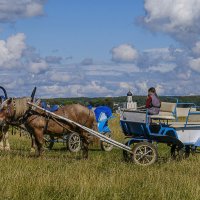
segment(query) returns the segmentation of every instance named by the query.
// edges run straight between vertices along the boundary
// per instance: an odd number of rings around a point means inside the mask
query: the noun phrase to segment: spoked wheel
[[[112,150],[113,149],[113,145],[108,143],[104,141],[100,141],[100,146],[103,151],[107,151],[108,152]],[[107,132],[109,133],[103,133],[104,135],[110,138],[111,138],[111,133]]]
[[[68,138],[67,142],[67,146],[70,152],[79,152],[81,149],[81,139],[79,134],[75,132],[73,133],[71,133]]]
[[[134,163],[135,163],[142,166],[147,166],[152,164],[156,162],[158,158],[158,153],[156,148],[153,144],[146,142],[140,142],[134,146],[132,151],[133,151],[132,159]]]
[[[125,150],[123,150],[123,156],[125,161],[128,162],[132,161],[132,154]],[[134,144],[134,142],[127,141],[125,144],[127,146],[132,147]]]
[[[49,135],[44,135],[44,137],[45,147],[51,150],[53,148],[54,144],[54,137]]]

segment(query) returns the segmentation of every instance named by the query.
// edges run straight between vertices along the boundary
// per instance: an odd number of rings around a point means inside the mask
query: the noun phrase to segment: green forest
[[[48,103],[51,105],[55,104],[62,105],[77,103],[81,104],[86,106],[91,105],[94,107],[105,105],[110,107],[114,110],[117,109],[118,105],[120,105],[124,102],[126,102],[127,98],[126,96],[122,96],[118,97],[106,97],[90,98],[86,97],[68,98],[61,98],[43,99]],[[160,97],[161,101],[175,102],[177,101],[180,103],[194,103],[198,106],[200,106],[200,96],[162,96]],[[139,106],[140,106],[144,105],[146,100],[146,96],[133,96],[133,101],[138,103],[136,104]]]

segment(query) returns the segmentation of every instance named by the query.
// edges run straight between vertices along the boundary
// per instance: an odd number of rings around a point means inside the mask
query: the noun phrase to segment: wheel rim
[[[140,146],[136,149],[135,154],[135,159],[134,159],[136,163],[143,165],[148,165],[152,163],[153,162],[154,162],[155,157],[155,153],[153,148],[149,146],[145,145],[141,145],[143,146]]]
[[[78,152],[80,150],[81,146],[81,141],[80,136],[76,134],[72,134],[69,139],[68,144],[69,150],[72,152]]]
[[[108,143],[104,141],[101,141],[101,146],[104,151],[111,151],[113,149],[113,145]],[[105,133],[104,135],[110,138],[111,138],[111,134],[109,133]]]
[[[102,142],[104,147],[106,150],[111,150],[109,149],[113,148],[113,145],[110,144],[106,142]]]

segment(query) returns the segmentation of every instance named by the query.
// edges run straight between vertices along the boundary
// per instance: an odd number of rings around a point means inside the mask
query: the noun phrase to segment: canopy
[[[98,121],[102,120],[101,117],[102,113],[104,117],[104,118],[108,118],[112,116],[112,111],[110,107],[106,106],[98,106],[94,111],[96,117],[96,121]]]

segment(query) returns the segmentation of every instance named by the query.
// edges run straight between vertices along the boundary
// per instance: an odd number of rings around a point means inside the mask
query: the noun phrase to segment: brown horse
[[[17,122],[18,124],[23,123],[30,134],[35,137],[32,141],[32,145],[34,148],[34,139],[38,152],[39,157],[43,151],[43,139],[44,134],[53,134],[57,136],[61,136],[68,133],[75,132],[79,133],[83,143],[82,147],[83,153],[83,157],[86,158],[88,157],[88,147],[90,138],[87,132],[80,128],[74,125],[65,122],[50,115],[46,115],[44,112],[33,108],[26,103],[32,100],[29,98],[10,98],[3,103],[1,108],[0,115],[0,123],[12,124]],[[79,104],[73,104],[71,105],[67,105],[60,108],[55,114],[65,117],[87,127],[93,129],[97,130],[96,122],[95,118],[94,113],[87,108]]]

